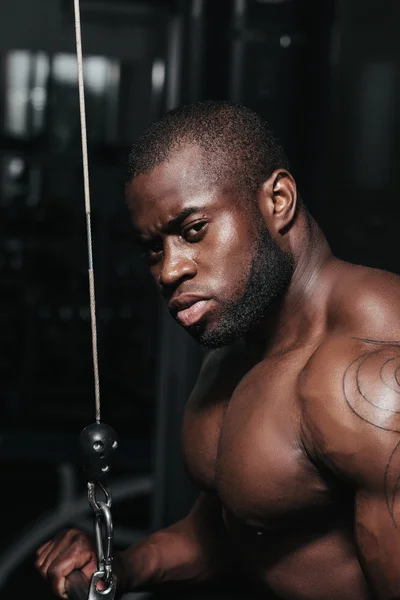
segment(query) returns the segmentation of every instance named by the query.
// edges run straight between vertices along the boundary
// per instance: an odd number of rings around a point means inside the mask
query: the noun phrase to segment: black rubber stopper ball
[[[106,424],[101,422],[95,422],[84,428],[80,435],[80,445],[82,456],[83,464],[87,477],[89,481],[99,481],[103,483],[106,481],[112,468],[113,462],[118,445],[117,435],[113,428]]]

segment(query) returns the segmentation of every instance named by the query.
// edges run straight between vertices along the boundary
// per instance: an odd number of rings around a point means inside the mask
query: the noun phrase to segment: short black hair
[[[289,161],[281,145],[261,116],[245,106],[227,101],[208,100],[180,106],[168,112],[159,120],[153,123],[141,136],[130,152],[126,182],[128,184],[138,175],[151,172],[153,168],[167,160],[173,152],[189,144],[197,145],[203,152],[208,174],[216,180],[226,181],[252,196],[264,181],[278,168],[290,169]]]

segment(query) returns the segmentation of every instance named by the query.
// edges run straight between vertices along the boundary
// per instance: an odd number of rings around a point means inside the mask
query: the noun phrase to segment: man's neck
[[[257,346],[263,354],[293,347],[305,342],[311,333],[324,319],[330,279],[328,275],[329,265],[334,258],[324,235],[314,220],[307,221],[307,216],[303,216],[304,222],[299,224],[289,241],[292,254],[294,258],[294,269],[292,278],[286,291],[271,305],[266,316],[244,339],[249,346]]]

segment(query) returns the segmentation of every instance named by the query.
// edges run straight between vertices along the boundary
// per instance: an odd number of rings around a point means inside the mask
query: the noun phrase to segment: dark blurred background
[[[178,104],[209,98],[231,99],[248,105],[266,117],[287,148],[305,203],[323,227],[335,252],[342,258],[400,273],[400,256],[397,250],[400,209],[397,193],[396,165],[400,158],[400,131],[399,90],[400,72],[399,3],[394,0],[206,0],[81,0],[92,199],[92,211],[103,419],[118,431],[121,447],[112,481],[117,547],[123,547],[185,514],[196,493],[184,475],[180,458],[179,439],[181,412],[200,365],[201,351],[166,316],[133,239],[122,192],[129,146],[149,123]],[[94,403],[77,77],[74,41],[73,0],[1,0],[0,15],[0,380],[1,397],[0,446],[2,529],[0,540],[0,592],[2,599],[20,599],[28,593],[44,600],[54,598],[32,568],[34,549],[63,526],[74,525],[92,531],[77,447],[78,432],[94,419]]]

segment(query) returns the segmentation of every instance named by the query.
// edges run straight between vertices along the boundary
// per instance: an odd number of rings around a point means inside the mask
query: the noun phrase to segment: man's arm
[[[340,340],[322,350],[306,376],[305,386],[310,407],[305,412],[317,455],[332,469],[350,483],[355,491],[355,542],[361,566],[377,597],[383,600],[400,599],[400,343],[390,343],[380,340],[350,338]]]
[[[167,528],[154,533],[142,543],[127,550],[120,554],[123,560],[125,587],[126,591],[142,589],[152,589],[166,583],[197,583],[206,581],[227,579],[231,573],[233,557],[231,551],[231,546],[227,538],[227,533],[222,520],[221,506],[216,494],[202,493],[187,517]]]
[[[216,495],[202,493],[188,516],[170,527],[154,533],[141,543],[121,552],[116,553],[115,562],[116,572],[119,582],[119,592],[143,590],[152,590],[167,584],[183,584],[203,582],[211,580],[223,580],[228,577],[228,569],[231,564],[231,550],[222,520],[220,503]],[[91,575],[96,568],[96,559],[93,541],[87,535],[75,530],[70,530],[59,535],[38,549],[36,564],[39,571],[49,582],[54,592],[62,598],[67,598],[65,587],[67,577],[72,571],[80,569],[89,583]]]

